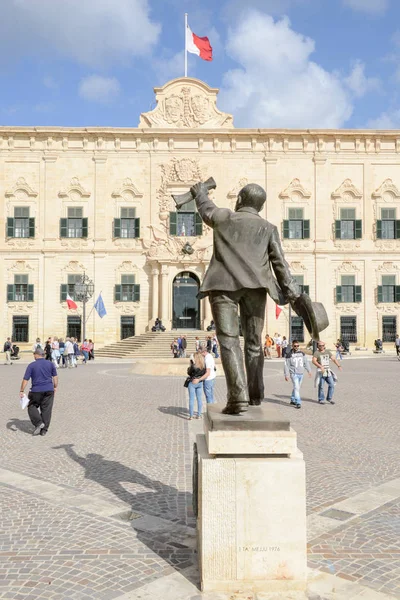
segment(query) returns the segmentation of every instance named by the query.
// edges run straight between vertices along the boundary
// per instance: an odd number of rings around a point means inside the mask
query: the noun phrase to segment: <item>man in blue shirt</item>
[[[26,386],[31,378],[31,389],[28,395],[30,401],[28,407],[28,413],[31,421],[35,428],[32,435],[46,435],[50,424],[51,417],[54,398],[54,393],[58,386],[58,378],[56,368],[53,362],[45,360],[45,352],[41,347],[37,347],[34,352],[34,362],[30,363],[27,368],[21,384],[20,395],[22,398]]]

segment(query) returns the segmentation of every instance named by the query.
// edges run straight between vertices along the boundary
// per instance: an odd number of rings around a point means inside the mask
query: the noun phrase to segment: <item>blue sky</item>
[[[233,113],[236,127],[344,128],[400,128],[400,0],[175,0],[2,0],[0,30],[0,125],[98,126],[137,127],[140,113],[154,108],[154,87],[183,74],[184,13],[189,12],[189,25],[196,34],[209,37],[214,50],[214,61],[209,63],[189,54],[189,75],[203,80],[212,86],[220,88],[219,108]]]

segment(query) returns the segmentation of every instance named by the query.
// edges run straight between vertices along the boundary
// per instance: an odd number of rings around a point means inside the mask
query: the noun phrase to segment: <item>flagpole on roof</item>
[[[184,76],[187,77],[187,31],[188,17],[188,13],[185,13],[185,52],[184,71]]]

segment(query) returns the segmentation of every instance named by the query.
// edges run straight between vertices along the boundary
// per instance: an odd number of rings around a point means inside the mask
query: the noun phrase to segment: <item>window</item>
[[[293,275],[293,278],[296,282],[299,288],[300,293],[304,293],[309,294],[309,285],[304,285],[304,276],[302,275]]]
[[[194,199],[192,201],[186,204],[175,212],[170,212],[170,235],[179,236],[198,236],[202,235],[202,220],[200,216],[196,211]]]
[[[82,274],[68,274],[67,284],[61,284],[60,289],[60,302],[64,302],[69,294],[72,300],[76,301],[75,292],[75,284],[80,283],[82,279]]]
[[[118,219],[114,219],[114,229],[113,238],[136,238],[140,237],[140,219],[136,217],[136,209],[132,207],[121,208],[121,217]]]
[[[67,337],[73,337],[75,338],[79,341],[81,341],[81,317],[79,316],[73,315],[75,316],[68,316],[67,319]]]
[[[13,342],[29,342],[29,316],[13,316],[12,337]]]
[[[34,286],[28,283],[28,275],[22,274],[16,274],[14,277],[14,284],[8,285],[7,288],[7,301],[24,302],[34,301]]]
[[[396,337],[397,329],[397,320],[396,316],[382,316],[382,342],[394,342]]]
[[[79,207],[68,207],[68,217],[60,219],[60,237],[65,238],[87,238],[88,234],[88,219],[83,217],[83,208]]]
[[[121,340],[124,339],[135,336],[135,316],[122,316],[121,319]]]
[[[304,342],[304,323],[302,318],[297,316],[292,316],[291,321],[291,340],[296,339],[300,342]]]
[[[343,317],[343,315],[340,319],[340,340],[351,343],[357,342],[357,332],[356,317],[350,316]]]
[[[362,236],[362,221],[356,219],[356,209],[352,208],[341,208],[340,211],[340,220],[335,221],[335,239],[360,239]]]
[[[6,233],[7,237],[20,238],[31,238],[35,236],[35,219],[29,217],[30,211],[29,207],[14,207],[14,218],[7,218]]]
[[[310,221],[303,218],[303,212],[304,212],[302,208],[289,208],[288,213],[288,220],[284,220],[283,225],[283,239],[309,239],[310,235]]]
[[[355,275],[341,275],[341,285],[336,287],[336,303],[356,303],[362,301],[362,295],[361,286],[355,285]]]
[[[396,239],[400,238],[400,221],[396,219],[396,208],[381,208],[381,220],[377,220],[377,239]]]
[[[382,277],[382,285],[378,287],[378,303],[387,303],[400,302],[400,286],[396,286],[396,275],[387,275]]]
[[[135,275],[121,275],[121,284],[115,286],[115,301],[130,302],[136,302],[140,300],[140,285],[135,284]]]

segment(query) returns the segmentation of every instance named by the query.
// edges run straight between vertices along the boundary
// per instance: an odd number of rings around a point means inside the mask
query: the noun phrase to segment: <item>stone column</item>
[[[158,268],[152,268],[151,272],[152,278],[152,321],[155,321],[156,318],[160,316],[159,314],[159,276],[160,272]]]
[[[158,315],[162,320],[164,325],[166,325],[165,321],[167,321],[168,317],[167,313],[168,307],[168,279],[169,269],[167,265],[162,265],[161,270],[161,283],[160,306],[160,315]]]

